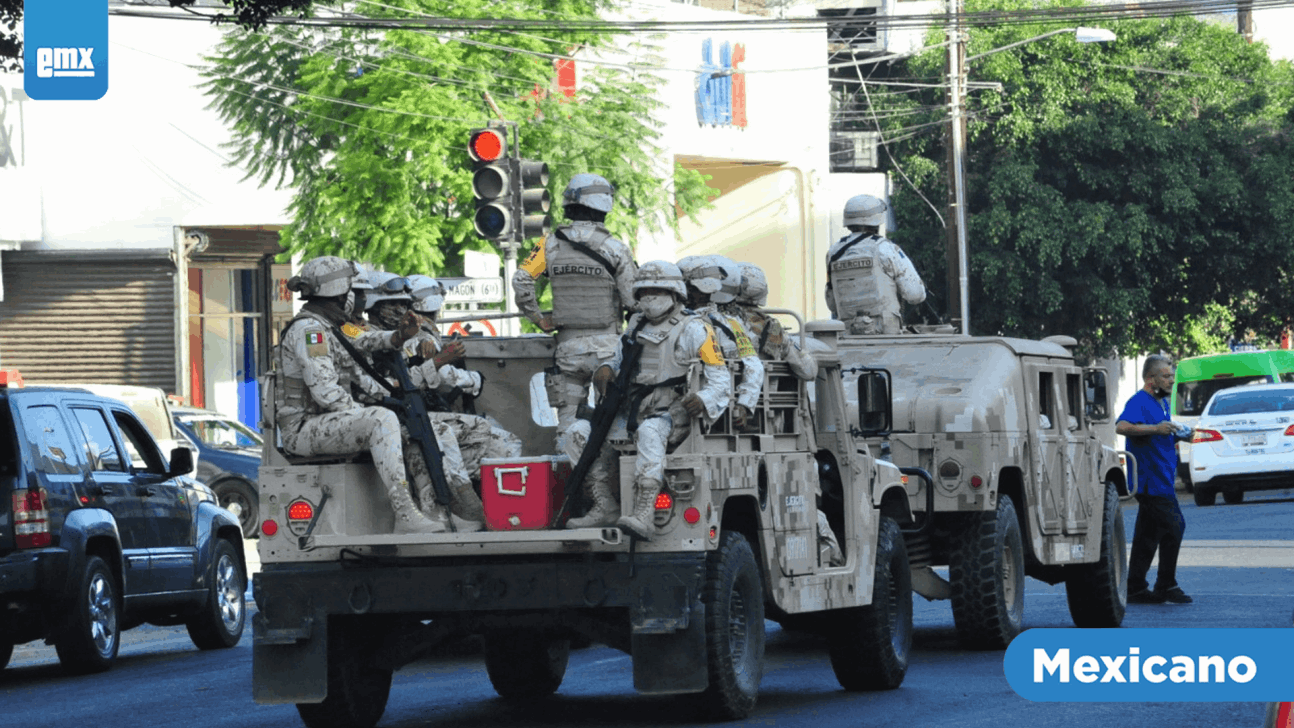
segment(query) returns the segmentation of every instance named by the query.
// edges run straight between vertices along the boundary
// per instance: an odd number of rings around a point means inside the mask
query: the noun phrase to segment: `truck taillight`
[[[52,538],[47,507],[47,492],[42,488],[39,489],[22,489],[13,491],[12,496],[14,519],[15,544],[18,549],[47,547],[52,543]]]

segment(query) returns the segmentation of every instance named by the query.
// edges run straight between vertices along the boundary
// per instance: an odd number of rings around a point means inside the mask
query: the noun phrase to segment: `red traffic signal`
[[[494,129],[479,129],[472,132],[469,138],[468,152],[474,161],[483,162],[492,162],[500,159],[504,156],[507,149],[507,143],[502,131]]]

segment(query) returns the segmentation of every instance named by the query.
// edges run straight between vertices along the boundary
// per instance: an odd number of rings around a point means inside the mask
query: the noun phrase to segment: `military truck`
[[[1064,581],[1072,620],[1079,627],[1118,627],[1126,608],[1124,525],[1119,500],[1130,493],[1117,452],[1102,442],[1092,426],[1110,421],[1105,370],[1077,367],[1072,352],[1074,339],[1057,335],[1041,341],[932,332],[896,336],[848,336],[838,346],[852,408],[857,406],[864,437],[874,451],[888,449],[895,464],[924,468],[933,476],[933,486],[909,493],[912,513],[931,512],[928,522],[904,524],[916,591],[929,599],[950,599],[958,636],[969,647],[1003,649],[1022,629],[1026,575],[1053,585]],[[892,377],[892,393],[869,391],[879,370]],[[947,581],[932,569],[946,564]]]
[[[392,535],[393,517],[373,467],[362,454],[332,459],[291,457],[275,446],[273,373],[265,379],[263,426],[267,433],[260,476],[262,570],[254,578],[253,693],[258,703],[294,703],[307,726],[374,726],[385,709],[393,671],[460,635],[483,635],[485,671],[500,697],[530,700],[556,692],[563,680],[572,637],[595,640],[632,654],[634,687],[644,694],[693,694],[700,713],[718,719],[739,718],[753,709],[762,673],[765,616],[786,621],[809,615],[833,632],[830,661],[841,685],[850,690],[895,688],[904,678],[912,635],[912,597],[906,547],[896,519],[911,520],[904,477],[896,466],[872,457],[851,435],[840,363],[833,349],[840,324],[825,322],[807,328],[820,342],[820,375],[808,386],[796,379],[785,362],[768,362],[765,388],[757,408],[758,432],[737,433],[726,416],[709,427],[698,425],[667,458],[665,487],[656,502],[654,538],[638,542],[617,528],[522,528],[424,535]],[[553,452],[556,420],[542,383],[555,351],[551,337],[467,338],[468,367],[485,372],[486,385],[474,408],[506,424],[524,443],[526,456]],[[499,493],[519,494],[541,486],[544,468],[531,457],[511,467],[493,466]],[[815,474],[822,474],[824,508],[844,550],[845,565],[832,567],[818,547]],[[634,444],[619,441],[621,502],[631,502]]]

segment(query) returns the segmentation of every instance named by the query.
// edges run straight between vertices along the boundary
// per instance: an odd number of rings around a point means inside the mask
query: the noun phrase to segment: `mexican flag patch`
[[[323,332],[311,332],[306,334],[306,344],[311,345],[322,344],[324,341],[324,336]]]

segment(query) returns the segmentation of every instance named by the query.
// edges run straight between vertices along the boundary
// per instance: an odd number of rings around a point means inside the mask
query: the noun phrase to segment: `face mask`
[[[406,308],[398,304],[383,303],[375,304],[370,315],[383,329],[390,330],[394,330],[398,327]]]
[[[638,298],[640,308],[648,319],[652,321],[657,321],[665,317],[674,307],[674,301],[673,297],[666,295],[645,295]]]

